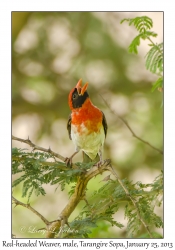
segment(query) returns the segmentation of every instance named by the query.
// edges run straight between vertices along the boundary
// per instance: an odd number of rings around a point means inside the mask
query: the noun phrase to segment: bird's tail
[[[83,163],[87,163],[92,162],[97,163],[100,159],[99,155],[97,153],[97,157],[96,155],[95,159],[92,160],[87,154],[83,152]]]

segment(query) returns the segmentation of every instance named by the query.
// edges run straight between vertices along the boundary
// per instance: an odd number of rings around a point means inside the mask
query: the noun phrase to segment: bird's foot
[[[101,160],[99,161],[98,162],[93,165],[96,166],[99,168],[103,165],[104,161]]]
[[[66,157],[65,161],[64,161],[68,167],[72,167],[72,157],[68,157],[70,158]]]
[[[102,165],[107,164],[105,165],[110,165],[111,164],[111,160],[109,159],[104,159],[106,160],[101,160],[94,164],[95,167],[96,165],[99,169]]]
[[[72,167],[72,158],[80,151],[77,151],[71,155],[72,156],[68,158],[67,156],[65,160],[66,161],[64,161],[68,167]]]

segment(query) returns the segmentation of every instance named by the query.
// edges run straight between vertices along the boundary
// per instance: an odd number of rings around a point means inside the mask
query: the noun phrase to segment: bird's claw
[[[68,167],[71,167],[72,165],[72,157],[68,158],[67,156],[65,160],[66,161],[64,161]]]
[[[103,166],[104,161],[101,160],[99,161],[93,165],[96,166],[99,168],[101,167],[102,164]]]

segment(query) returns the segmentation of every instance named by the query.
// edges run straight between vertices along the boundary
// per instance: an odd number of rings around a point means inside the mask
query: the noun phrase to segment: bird
[[[99,165],[103,162],[102,155],[103,147],[104,143],[107,133],[108,128],[106,119],[104,113],[97,107],[92,103],[87,91],[88,85],[87,81],[83,87],[82,84],[82,79],[80,79],[74,88],[70,92],[68,98],[68,102],[71,112],[69,116],[67,124],[67,128],[70,140],[72,140],[75,146],[75,151],[69,158],[67,157],[65,161],[67,165],[72,165],[72,159],[81,149],[83,153],[83,162],[87,163],[88,162],[93,162]]]

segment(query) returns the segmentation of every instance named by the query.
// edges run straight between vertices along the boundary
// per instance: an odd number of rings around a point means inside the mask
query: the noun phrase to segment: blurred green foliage
[[[131,179],[135,177],[138,181],[144,176],[152,179],[148,183],[154,180],[162,168],[162,156],[147,145],[134,138],[122,122],[110,110],[105,104],[100,96],[101,95],[118,114],[124,117],[137,135],[161,149],[163,144],[163,115],[160,106],[162,98],[160,91],[150,92],[153,81],[150,76],[142,75],[135,81],[133,77],[138,75],[143,66],[137,62],[141,59],[135,55],[128,54],[127,47],[121,45],[122,43],[119,30],[120,22],[123,18],[122,13],[112,12],[105,13],[87,12],[12,12],[12,130],[15,136],[25,138],[29,135],[35,143],[41,146],[42,138],[50,138],[48,147],[54,145],[58,153],[65,148],[65,156],[69,156],[67,149],[72,142],[68,138],[66,127],[67,118],[70,112],[67,101],[69,92],[75,85],[80,78],[89,82],[88,91],[93,103],[103,110],[107,119],[109,128],[104,150],[104,158],[110,158],[114,167],[116,167],[121,178]],[[106,237],[126,237],[127,233],[123,231],[107,233],[106,224],[99,224],[106,232]],[[15,208],[13,227],[18,232],[17,224],[22,215]],[[29,131],[25,132],[17,129],[20,125],[21,120],[28,125]],[[48,197],[50,205],[49,212],[53,213],[52,209],[57,195],[53,194],[54,198]],[[21,198],[21,187],[13,189],[15,196]],[[99,225],[99,232],[94,228],[94,238],[103,236]],[[90,185],[92,190],[96,189],[96,182]],[[38,196],[32,204],[40,204]],[[31,237],[31,234],[26,232],[27,237]],[[74,212],[79,214],[79,208]]]

